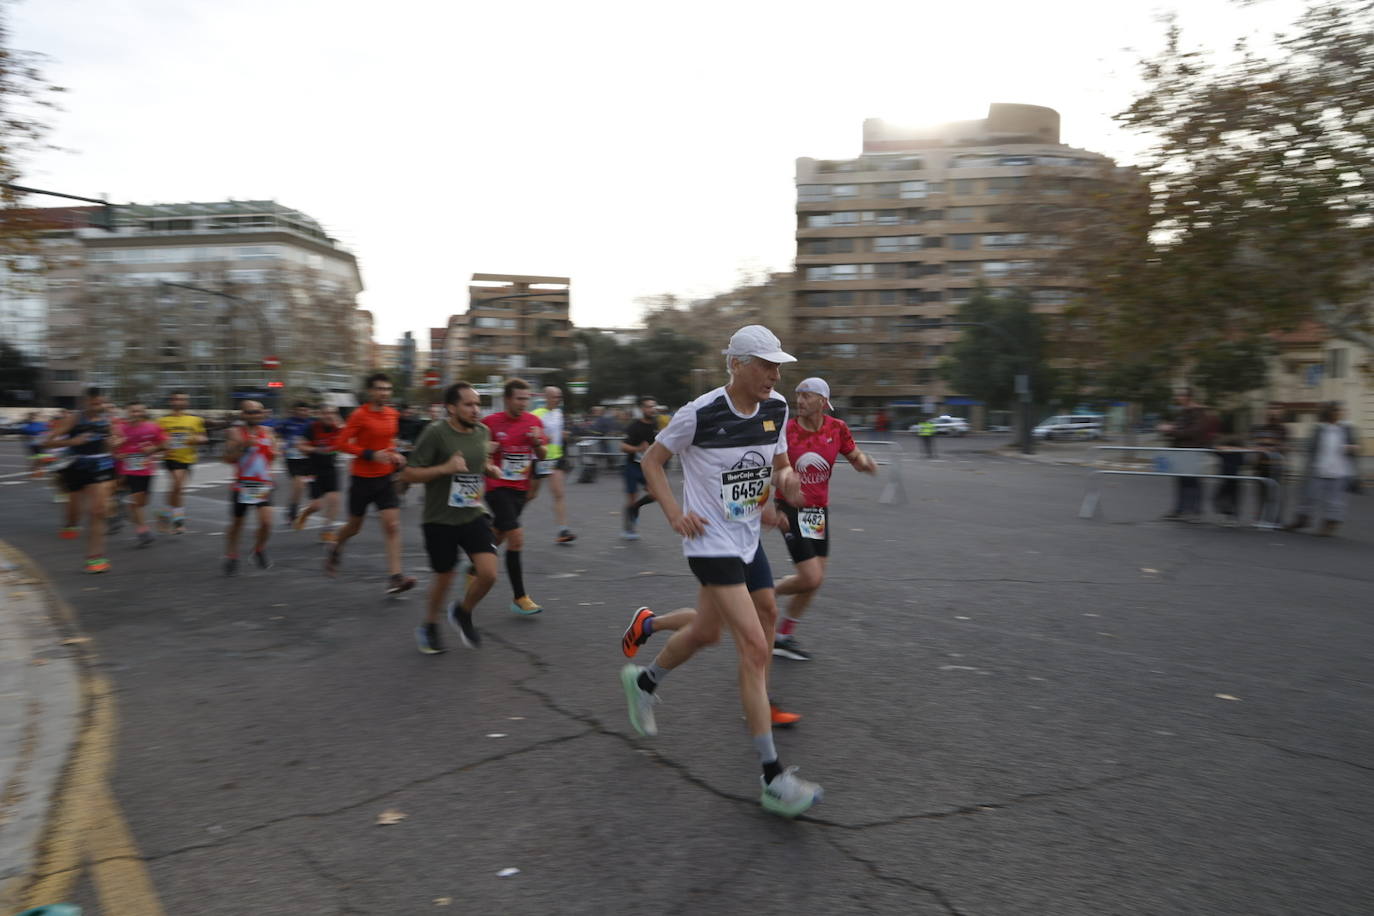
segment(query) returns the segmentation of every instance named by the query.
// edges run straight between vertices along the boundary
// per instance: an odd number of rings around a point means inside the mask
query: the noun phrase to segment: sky
[[[1137,61],[1163,46],[1165,14],[1176,10],[1186,44],[1226,51],[1241,34],[1271,35],[1294,20],[1299,0],[1189,0],[1172,6],[1150,0],[975,0],[971,3],[706,0],[689,4],[533,0],[516,4],[398,0],[20,0],[9,8],[12,47],[46,54],[45,76],[67,90],[50,139],[64,150],[30,157],[23,182],[43,189],[142,203],[270,198],[312,215],[358,257],[379,342],[392,342],[409,329],[427,346],[426,330],[465,310],[468,281],[474,272],[571,276],[573,319],[580,326],[634,326],[643,314],[639,298],[668,293],[690,299],[729,290],[744,274],[790,269],[794,253],[795,159],[856,157],[866,117],[923,124],[983,117],[992,101],[1044,105],[1060,111],[1063,142],[1130,162],[1144,146],[1111,120],[1139,89]]]

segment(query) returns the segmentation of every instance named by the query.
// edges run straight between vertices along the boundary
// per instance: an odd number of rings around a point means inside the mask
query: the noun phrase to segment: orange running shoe
[[[773,726],[779,728],[790,728],[802,719],[802,715],[785,711],[777,704],[770,700],[770,705],[771,721]]]
[[[60,538],[66,540],[72,540],[80,538],[80,527],[65,527],[60,530],[59,535]]]
[[[337,542],[337,536],[333,530],[322,530],[319,536],[319,542],[332,544]]]
[[[93,557],[87,559],[85,570],[88,573],[102,573],[106,572],[110,569],[110,565],[107,559],[98,557]]]
[[[646,642],[652,633],[652,626],[649,622],[654,616],[653,612],[647,607],[640,607],[635,613],[629,626],[625,631],[622,637],[622,652],[627,657],[633,657],[637,654],[638,648]]]

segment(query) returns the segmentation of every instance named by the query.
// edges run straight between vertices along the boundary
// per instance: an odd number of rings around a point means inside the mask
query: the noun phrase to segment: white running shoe
[[[646,692],[639,687],[638,680],[640,673],[645,670],[642,666],[627,664],[620,670],[620,678],[627,698],[630,723],[639,734],[646,737],[656,736],[657,730],[653,708],[660,700],[655,693]]]
[[[765,783],[760,775],[760,782],[762,787],[761,804],[764,809],[788,818],[793,818],[809,809],[812,805],[823,800],[823,789],[817,784],[799,778],[796,774],[798,768],[794,766],[788,768],[770,782]]]

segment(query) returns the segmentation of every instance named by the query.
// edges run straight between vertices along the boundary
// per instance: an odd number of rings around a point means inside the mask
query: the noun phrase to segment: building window
[[[975,183],[973,179],[954,179],[952,190],[954,194],[963,195],[970,195],[975,193],[974,186]]]
[[[903,199],[922,199],[926,197],[927,193],[927,182],[923,181],[905,181],[900,183],[900,197]]]
[[[1001,234],[988,234],[983,236],[982,243],[984,247],[992,249],[1024,247],[1028,245],[1030,240],[1029,233],[1003,233]]]
[[[949,275],[955,277],[972,277],[977,275],[977,262],[967,261],[954,261],[947,264]]]
[[[1332,379],[1344,378],[1347,372],[1349,351],[1346,347],[1327,351],[1326,376]]]
[[[922,240],[922,247],[927,249],[944,247],[944,238],[941,236],[925,236]]]
[[[1066,289],[1037,289],[1032,292],[1032,300],[1034,304],[1060,306],[1069,304],[1071,296],[1071,291]]]
[[[968,303],[972,299],[973,290],[969,288],[948,289],[948,297],[947,301],[956,305]]]
[[[821,202],[830,200],[830,185],[798,185],[798,198],[799,202]]]
[[[972,234],[955,234],[949,236],[950,244],[950,248],[957,250],[971,250],[977,247],[976,242],[979,236]]]
[[[831,224],[835,226],[844,226],[857,225],[859,220],[859,213],[852,211],[842,211],[830,214],[831,220]]]
[[[846,184],[842,185],[835,185],[831,187],[831,196],[838,199],[843,198],[853,198],[858,196],[858,186],[853,184]]]
[[[900,275],[900,264],[893,262],[886,262],[875,265],[874,276],[880,279],[897,279]]]
[[[903,236],[878,237],[873,240],[875,252],[900,252],[920,250],[921,245],[921,236]]]
[[[856,358],[859,354],[859,347],[855,344],[831,344],[825,347],[825,351],[828,356],[835,358]]]
[[[952,207],[947,209],[946,214],[946,219],[953,222],[973,222],[979,219],[979,210],[982,208],[970,207]]]
[[[896,290],[880,290],[878,297],[878,304],[885,306],[893,306],[901,304],[901,295],[902,291]]]
[[[855,247],[854,239],[850,238],[836,238],[829,240],[830,244],[830,249],[835,253],[849,253],[854,251]]]
[[[68,369],[60,369],[54,371],[54,380],[58,382],[74,382],[78,381],[78,374],[76,370]]]

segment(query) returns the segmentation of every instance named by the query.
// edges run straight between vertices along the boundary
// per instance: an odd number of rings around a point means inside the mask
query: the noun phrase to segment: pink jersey
[[[235,482],[232,489],[239,490],[242,483],[271,484],[271,465],[275,457],[275,439],[272,431],[263,425],[252,428],[246,427],[239,428],[239,434],[243,437],[245,446],[237,461]]]
[[[153,421],[149,420],[135,424],[119,424],[118,430],[124,441],[116,454],[119,475],[138,476],[150,476],[154,473],[155,456],[144,452],[145,447],[151,444],[161,446],[167,442],[167,437],[160,425]]]
[[[512,419],[507,411],[487,415],[482,422],[490,431],[497,448],[491,455],[492,462],[500,469],[501,478],[487,478],[487,488],[509,488],[528,492],[537,454],[531,434],[533,430],[543,431],[543,425],[539,418],[530,412],[522,413],[517,419]]]
[[[804,428],[797,417],[790,418],[785,428],[789,459],[801,481],[804,507],[828,507],[828,491],[832,470],[839,456],[851,454],[856,447],[847,423],[825,414],[819,430],[813,432]]]

